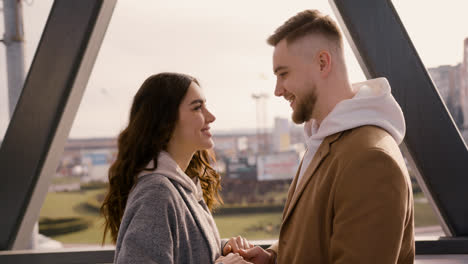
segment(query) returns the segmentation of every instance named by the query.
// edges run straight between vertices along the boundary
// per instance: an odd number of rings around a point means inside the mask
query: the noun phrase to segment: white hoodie
[[[358,91],[353,98],[341,101],[334,108],[323,120],[319,127],[314,119],[307,121],[304,126],[306,140],[307,150],[304,156],[298,181],[297,187],[305,171],[312,160],[319,146],[326,137],[334,134],[343,131],[366,125],[372,125],[380,127],[388,132],[395,140],[399,145],[404,137],[406,129],[404,117],[400,107],[392,95],[390,86],[388,82],[385,78],[377,78],[358,83],[352,85],[353,89]]]

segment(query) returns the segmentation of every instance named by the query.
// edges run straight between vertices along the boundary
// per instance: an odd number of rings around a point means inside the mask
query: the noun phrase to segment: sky
[[[132,98],[145,78],[154,73],[169,71],[188,73],[199,79],[206,97],[208,107],[218,118],[212,126],[213,131],[230,131],[256,128],[256,106],[251,94],[256,93],[265,93],[269,95],[265,102],[266,126],[271,127],[275,117],[290,118],[291,111],[287,102],[273,95],[275,77],[272,72],[272,48],[266,44],[266,38],[288,18],[305,9],[317,9],[336,18],[327,0],[305,1],[278,1],[256,0],[221,1],[217,0],[195,1],[118,0],[116,7],[70,133],[70,138],[114,137],[125,127]],[[428,67],[458,64],[462,59],[463,40],[468,36],[467,18],[468,1],[452,0],[393,0],[394,4],[424,64]],[[49,0],[29,0],[23,2],[25,37],[25,66],[29,67],[53,1]],[[5,134],[8,124],[5,48],[0,43],[0,139]],[[345,53],[351,81],[356,82],[366,80],[346,40]],[[3,17],[0,12],[0,35],[3,28]]]

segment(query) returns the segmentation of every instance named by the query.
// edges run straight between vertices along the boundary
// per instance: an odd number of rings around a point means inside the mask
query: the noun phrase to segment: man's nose
[[[276,83],[275,92],[274,90],[274,95],[280,97],[278,96],[282,96],[284,93],[284,89],[280,82],[277,81]]]

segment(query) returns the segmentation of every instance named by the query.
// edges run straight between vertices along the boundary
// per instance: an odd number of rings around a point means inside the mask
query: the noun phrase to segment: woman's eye
[[[203,107],[200,105],[196,107],[195,106],[194,110],[199,110]]]

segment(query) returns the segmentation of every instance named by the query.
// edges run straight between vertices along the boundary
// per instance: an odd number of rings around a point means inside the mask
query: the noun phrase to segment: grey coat
[[[213,263],[221,254],[221,243],[215,223],[203,199],[200,184],[192,181],[177,165],[166,152],[162,152],[158,160],[158,169],[150,174],[143,174],[138,177],[138,182],[130,193],[125,211],[119,231],[116,247],[114,263],[154,263],[163,264],[178,263],[182,264],[189,263]]]

